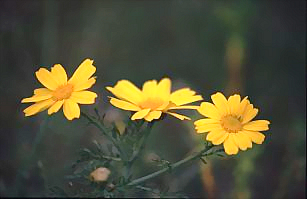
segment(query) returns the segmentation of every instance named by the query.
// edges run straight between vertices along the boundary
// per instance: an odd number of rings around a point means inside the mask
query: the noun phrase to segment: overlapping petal
[[[55,80],[58,84],[59,85],[63,85],[67,83],[67,75],[65,70],[62,66],[61,64],[55,64],[51,69],[51,73],[52,73]]]
[[[71,120],[75,118],[79,118],[80,116],[80,108],[78,104],[72,100],[70,99],[66,99],[64,102],[63,106],[63,110],[64,114],[68,120]]]
[[[55,102],[51,99],[46,99],[48,100],[41,101],[34,104],[28,107],[23,111],[25,114],[25,116],[29,116],[33,115],[37,113],[45,110],[53,104]]]
[[[228,138],[224,141],[223,145],[224,145],[225,152],[230,155],[235,154],[239,153],[238,152],[238,146],[236,145],[232,134],[229,134]]]
[[[199,113],[207,117],[219,120],[221,117],[221,116],[217,108],[213,104],[206,102],[202,102],[198,110]]]
[[[45,68],[41,68],[35,73],[37,78],[41,84],[45,86],[47,88],[51,90],[55,90],[59,85],[55,79],[53,74],[46,69]]]
[[[42,100],[50,99],[52,97],[52,93],[47,93],[49,94],[41,95],[35,95],[29,98],[26,98],[22,99],[21,103],[22,101],[22,103],[35,102],[44,101]]]
[[[157,86],[156,95],[157,96],[164,101],[168,101],[170,97],[171,89],[171,80],[168,78],[163,78],[158,84]]]
[[[129,81],[127,80],[121,80],[117,82],[117,83],[113,88],[111,87],[106,87],[106,89],[110,91],[112,94],[121,99],[123,99],[133,103],[133,104],[137,105],[141,102],[142,102],[144,98],[143,95],[142,91],[139,89]]]
[[[155,119],[159,119],[161,117],[162,111],[153,111],[151,112],[150,112],[144,117],[146,121],[150,122]]]
[[[222,93],[218,92],[217,93],[212,95],[211,98],[216,107],[219,111],[220,114],[225,115],[229,113],[229,111],[228,102],[226,98]]]
[[[89,79],[84,82],[81,82],[74,85],[74,91],[79,91],[84,90],[90,88],[94,85],[96,81],[96,77],[93,77]]]
[[[62,101],[58,101],[53,104],[48,110],[48,114],[51,115],[53,113],[55,113],[59,111],[59,110],[62,106],[64,102],[64,100],[60,100]]]
[[[114,106],[121,109],[131,111],[138,111],[142,109],[137,106],[129,102],[122,100],[116,99],[118,98],[113,98],[111,97],[110,103]]]
[[[172,93],[170,97],[170,101],[172,102],[178,106],[184,105],[190,103],[191,103],[202,100],[203,99],[201,95],[196,95],[195,96],[196,92],[191,90],[192,89],[186,88],[182,88]]]
[[[91,104],[95,103],[95,99],[97,96],[98,95],[94,92],[90,91],[78,91],[76,92],[72,92],[72,93],[69,99],[70,99],[79,104]]]
[[[132,115],[131,120],[142,119],[150,112],[150,109],[144,109],[142,110],[141,110]]]

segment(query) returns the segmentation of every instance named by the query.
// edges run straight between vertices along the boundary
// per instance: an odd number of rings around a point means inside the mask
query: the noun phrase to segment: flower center
[[[53,92],[53,96],[52,99],[56,101],[62,100],[64,99],[68,99],[70,97],[73,90],[73,85],[69,84],[65,84],[67,85],[60,86]]]
[[[221,123],[224,129],[228,132],[232,133],[236,133],[240,130],[242,129],[242,125],[239,119],[234,116],[230,115],[226,115],[228,116],[225,116],[221,119]]]
[[[158,98],[147,98],[145,101],[141,102],[139,106],[144,109],[151,108],[149,109],[155,110],[160,107],[164,104],[164,101]]]

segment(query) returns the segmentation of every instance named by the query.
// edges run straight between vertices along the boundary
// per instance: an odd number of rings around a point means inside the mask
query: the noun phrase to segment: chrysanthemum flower
[[[184,106],[184,105],[201,100],[203,98],[199,95],[195,95],[195,92],[187,88],[180,89],[172,93],[171,92],[171,80],[168,78],[163,78],[159,83],[155,80],[151,80],[144,82],[142,90],[138,89],[134,84],[127,80],[122,80],[118,81],[114,87],[106,87],[109,91],[113,93],[117,98],[110,97],[110,103],[116,107],[124,110],[133,111],[137,111],[132,115],[131,120],[144,119],[149,122],[155,119],[159,119],[164,112],[182,120],[191,118],[172,112],[169,110],[182,109],[197,109],[199,106]]]
[[[35,73],[38,80],[46,88],[39,88],[34,90],[34,95],[31,97],[22,99],[22,103],[34,102],[35,103],[24,110],[25,116],[30,116],[47,109],[49,115],[58,111],[63,105],[63,111],[65,116],[69,120],[80,117],[80,109],[78,104],[91,104],[95,103],[96,93],[89,91],[85,90],[89,88],[96,82],[95,77],[90,77],[96,72],[96,68],[93,64],[93,60],[85,59],[80,65],[74,73],[72,77],[67,81],[67,75],[65,70],[60,64],[56,64],[51,68],[51,72],[44,68],[41,68]]]
[[[253,106],[246,97],[241,101],[240,95],[235,94],[231,96],[227,100],[223,94],[218,92],[212,95],[211,98],[214,104],[207,102],[202,102],[198,110],[198,112],[208,118],[195,121],[195,127],[198,133],[210,132],[206,135],[206,140],[211,141],[215,145],[223,144],[226,153],[230,155],[238,153],[238,149],[245,150],[248,148],[252,148],[252,143],[261,144],[264,140],[265,136],[258,131],[265,131],[269,129],[270,122],[266,120],[262,120],[250,121],[258,114],[258,109],[254,108]]]

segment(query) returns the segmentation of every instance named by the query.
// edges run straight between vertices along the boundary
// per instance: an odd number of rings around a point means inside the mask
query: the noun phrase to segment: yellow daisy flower
[[[163,113],[169,114],[181,120],[187,119],[190,120],[189,117],[172,112],[169,110],[180,109],[197,109],[199,106],[182,106],[190,103],[202,100],[202,97],[199,95],[194,95],[197,93],[187,88],[183,88],[171,93],[171,80],[168,78],[163,78],[159,83],[155,80],[150,80],[145,82],[141,90],[128,80],[122,80],[118,81],[114,87],[106,87],[110,92],[114,94],[117,98],[110,97],[110,103],[116,107],[125,110],[132,111],[136,111],[136,113],[132,115],[131,120],[142,119],[144,118],[146,121],[150,122],[155,119],[159,119]]]
[[[266,120],[262,120],[250,121],[258,114],[258,109],[254,108],[253,106],[246,97],[241,101],[240,95],[235,94],[231,96],[227,100],[223,94],[218,92],[212,95],[211,98],[214,104],[207,102],[202,102],[198,110],[198,112],[208,118],[198,120],[194,122],[197,133],[209,132],[206,137],[206,140],[211,141],[215,145],[223,144],[226,153],[230,155],[238,153],[238,149],[245,150],[248,148],[252,148],[252,142],[259,144],[263,143],[265,136],[258,131],[265,131],[269,129],[270,122]]]
[[[96,93],[90,91],[86,91],[86,89],[90,88],[96,81],[95,77],[90,77],[96,72],[96,68],[93,64],[93,60],[85,59],[80,65],[74,73],[72,77],[67,81],[67,75],[65,70],[60,64],[56,64],[51,68],[51,72],[44,68],[41,68],[35,73],[37,78],[42,85],[47,88],[39,88],[34,90],[34,95],[31,97],[22,99],[22,103],[34,102],[35,103],[24,110],[25,116],[30,116],[47,109],[49,115],[56,112],[63,106],[63,111],[65,116],[69,120],[80,117],[80,109],[78,104],[91,104],[95,103]]]

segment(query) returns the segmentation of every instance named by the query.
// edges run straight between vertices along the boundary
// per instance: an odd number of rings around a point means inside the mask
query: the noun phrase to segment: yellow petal
[[[51,69],[51,73],[52,73],[55,80],[57,81],[58,85],[63,85],[67,83],[67,75],[65,70],[62,66],[61,64],[55,64]]]
[[[199,113],[207,117],[219,120],[221,116],[220,115],[218,109],[212,104],[208,102],[202,102],[198,110]]]
[[[244,134],[245,133],[239,132],[238,133],[234,133],[233,136],[234,140],[236,144],[240,149],[245,151],[248,148],[252,148],[252,145],[251,138]]]
[[[53,74],[51,74],[48,70],[44,68],[41,68],[35,73],[37,78],[41,84],[45,86],[47,88],[51,90],[55,90],[59,85],[54,78]]]
[[[230,96],[228,99],[229,111],[230,109],[230,114],[235,115],[237,115],[239,106],[240,104],[240,99],[241,101],[240,95],[237,94]]]
[[[229,134],[230,133],[224,133],[223,135],[219,137],[212,140],[212,144],[217,145],[221,144],[222,143],[228,138]]]
[[[47,95],[53,92],[53,91],[46,88],[39,88],[34,90],[34,95]]]
[[[114,106],[124,110],[133,111],[137,111],[142,110],[139,107],[129,102],[127,102],[123,100],[121,100],[114,98],[111,97],[110,103]]]
[[[216,107],[219,111],[221,115],[225,115],[229,113],[229,109],[228,102],[224,95],[222,93],[218,92],[217,93],[212,95],[211,98]]]
[[[155,80],[148,80],[150,81],[146,81],[143,85],[142,90],[144,94],[147,98],[155,98],[157,93],[157,81]]]
[[[246,111],[243,116],[242,124],[244,124],[252,120],[258,113],[258,109],[254,108],[250,107],[252,106],[247,106],[249,107]]]
[[[253,121],[248,123],[243,126],[243,129],[247,130],[256,131],[265,131],[269,129],[268,124],[269,126],[270,122],[266,120],[255,120],[257,121]]]
[[[59,111],[59,110],[62,106],[64,102],[64,100],[62,100],[55,102],[48,110],[48,114],[51,115],[51,114]]]
[[[241,117],[243,114],[246,108],[246,105],[247,107],[250,103],[248,99],[247,100],[247,95],[241,102],[237,111],[238,111],[237,114],[237,116]]]
[[[29,116],[33,115],[37,113],[45,110],[53,104],[55,102],[51,99],[49,99],[39,102],[36,103],[28,107],[23,111],[25,114],[25,116]]]
[[[192,106],[175,106],[167,108],[170,110],[181,109],[191,109],[196,110],[200,107],[199,106],[195,106],[191,105]]]
[[[254,143],[258,144],[262,144],[265,138],[265,135],[259,132],[253,131],[243,131],[243,133],[249,137]]]
[[[92,87],[93,83],[94,85],[96,81],[96,77],[93,77],[89,79],[84,82],[78,83],[74,86],[74,91],[79,91],[87,89],[91,87]]]
[[[95,72],[96,71],[96,67],[93,64],[93,60],[87,59],[83,61],[76,70],[73,75],[69,80],[68,83],[71,84],[76,85],[80,82],[84,82],[90,78]]]
[[[80,91],[76,92],[72,92],[71,97],[70,95],[70,99],[77,103],[82,104],[91,104],[95,103],[95,99],[97,96],[98,95],[94,92],[88,91]]]
[[[194,102],[199,101],[203,99],[202,96],[198,95],[194,95],[196,94],[196,92],[191,90],[188,88],[183,88],[171,93],[171,94],[170,98],[171,102],[175,103],[178,106]]]
[[[218,120],[206,118],[207,119],[201,119],[194,122],[194,125],[199,126],[209,124],[216,124],[220,122]]]
[[[228,137],[223,144],[224,145],[225,153],[229,155],[236,154],[238,153],[238,147],[235,143],[233,139],[232,134],[228,134],[230,135]]]
[[[33,102],[37,102],[42,101],[48,99],[52,97],[52,96],[51,92],[50,94],[44,95],[35,95],[29,98],[25,98],[21,100],[23,101],[20,102],[24,103]]]
[[[206,139],[206,140],[211,141],[215,140],[223,136],[225,135],[223,134],[228,134],[222,129],[218,130],[211,131],[207,134]]]
[[[142,119],[143,118],[149,113],[150,109],[145,109],[141,110],[132,115],[131,120]]]
[[[215,124],[207,124],[199,126],[196,126],[195,128],[197,131],[197,133],[202,133],[215,130],[218,129],[222,129],[221,125],[217,123],[213,123]]]
[[[180,114],[170,112],[166,112],[166,113],[171,115],[181,120],[187,119],[185,120],[192,120],[188,117]]]
[[[160,96],[158,97],[165,101],[169,101],[171,89],[171,80],[168,78],[164,78],[158,83],[157,87],[157,91],[156,96]]]
[[[153,112],[149,112],[149,114],[144,117],[145,120],[149,122],[150,122],[155,119],[159,119],[161,117],[162,111],[151,111]]]
[[[124,99],[133,103],[136,105],[143,101],[143,94],[139,88],[138,88],[128,80],[121,80],[120,79],[114,87],[115,88],[110,87],[106,87],[106,89],[113,93],[115,96],[121,99]]]
[[[202,96],[200,95],[197,95],[193,96],[182,97],[178,98],[180,97],[175,98],[173,97],[172,103],[173,101],[176,105],[180,106],[181,105],[192,103],[198,101],[203,100]]]
[[[183,96],[192,96],[196,94],[197,93],[189,88],[182,88],[177,90],[172,93],[172,97]]]
[[[64,114],[68,120],[71,120],[75,118],[79,118],[80,116],[80,108],[78,104],[72,100],[70,99],[66,99],[64,102],[63,106],[63,110]]]

